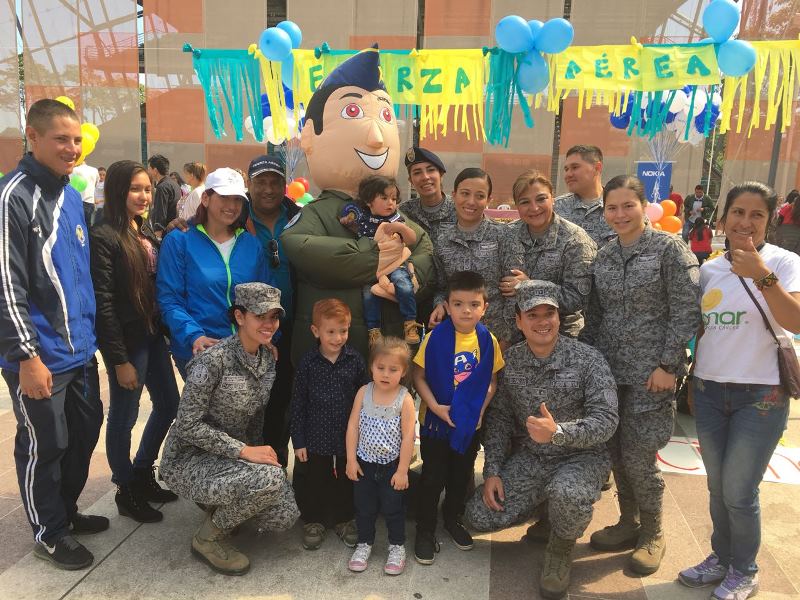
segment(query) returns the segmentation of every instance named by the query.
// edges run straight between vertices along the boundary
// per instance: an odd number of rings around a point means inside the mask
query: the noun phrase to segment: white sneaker
[[[406,555],[404,545],[389,545],[388,556],[384,569],[384,572],[389,575],[399,575],[404,571]]]
[[[372,549],[372,545],[364,543],[358,543],[348,565],[349,570],[356,572],[363,572],[367,568]]]

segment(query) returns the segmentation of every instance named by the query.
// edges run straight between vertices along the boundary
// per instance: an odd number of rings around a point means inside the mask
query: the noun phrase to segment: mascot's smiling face
[[[301,146],[306,156],[313,180],[321,189],[338,190],[355,197],[360,180],[370,175],[396,176],[399,163],[399,133],[391,98],[380,79],[378,49],[374,47],[355,55],[334,69],[312,97],[306,112],[306,120],[301,133]]]
[[[396,175],[399,162],[399,134],[392,101],[387,92],[383,90],[370,91],[354,86],[346,86],[337,89],[330,95],[324,107],[322,133],[316,134],[312,121],[307,120],[302,131],[301,144],[306,156],[313,180],[320,188],[344,191],[354,197],[360,180],[370,175],[381,175],[392,177]]]

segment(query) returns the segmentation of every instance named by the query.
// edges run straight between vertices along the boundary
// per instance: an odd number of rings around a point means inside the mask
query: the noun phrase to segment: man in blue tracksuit
[[[94,556],[71,534],[94,533],[108,528],[107,518],[78,514],[76,502],[86,482],[91,456],[97,441],[103,416],[99,393],[94,325],[95,303],[89,264],[89,238],[80,194],[68,184],[68,177],[81,153],[81,128],[76,114],[68,107],[54,100],[41,100],[33,104],[27,116],[26,134],[31,152],[24,156],[16,169],[0,180],[0,369],[9,388],[18,425],[15,443],[15,461],[22,501],[36,541],[35,555],[69,571],[89,567]]]

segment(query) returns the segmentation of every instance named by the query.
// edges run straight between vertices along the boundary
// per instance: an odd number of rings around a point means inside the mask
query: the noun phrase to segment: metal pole
[[[767,182],[769,186],[774,188],[776,177],[782,139],[782,128],[784,111],[786,107],[782,104],[778,113],[773,140],[772,153],[770,162],[768,178]]]
[[[709,195],[711,176],[713,168],[714,158],[714,150],[717,127],[715,126],[712,132],[712,136],[710,152],[710,157],[708,170],[707,174],[707,178],[706,195]]]

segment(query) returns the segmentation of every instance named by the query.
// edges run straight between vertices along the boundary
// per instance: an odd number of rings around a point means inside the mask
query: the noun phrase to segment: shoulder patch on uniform
[[[199,385],[203,385],[208,381],[209,377],[209,372],[207,367],[201,363],[197,363],[199,364],[193,365],[188,375],[188,379],[194,383]]]
[[[283,229],[284,231],[290,228],[297,223],[300,219],[302,215],[302,209],[293,217],[289,221],[284,227]]]

